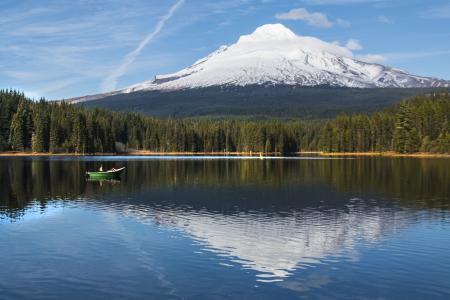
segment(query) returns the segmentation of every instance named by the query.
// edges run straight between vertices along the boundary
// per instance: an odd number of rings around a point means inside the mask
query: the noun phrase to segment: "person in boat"
[[[101,165],[99,169],[100,172],[103,172],[103,166]]]

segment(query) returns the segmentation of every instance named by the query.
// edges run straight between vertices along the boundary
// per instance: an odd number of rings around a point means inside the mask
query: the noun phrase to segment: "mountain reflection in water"
[[[375,208],[359,203],[361,199],[352,199],[343,209],[305,208],[280,214],[254,211],[242,213],[226,214],[210,212],[205,210],[195,211],[183,209],[168,210],[164,209],[157,209],[153,211],[143,210],[139,208],[128,207],[125,211],[128,215],[138,218],[144,222],[148,221],[160,223],[177,228],[205,245],[206,249],[223,256],[232,257],[231,261],[258,272],[259,281],[271,281],[278,280],[289,275],[295,269],[319,263],[321,259],[331,255],[355,255],[357,240],[369,243],[375,243],[384,235],[397,231],[403,227],[407,221],[404,212],[395,212],[385,208]]]
[[[443,159],[412,159],[394,158],[257,160],[147,159],[115,158],[76,159],[40,158],[29,159],[19,158],[0,158],[0,223],[20,222],[30,216],[49,213],[61,207],[83,209],[98,212],[113,219],[117,215],[145,224],[179,232],[201,248],[200,252],[207,252],[227,259],[215,262],[224,266],[234,266],[254,272],[256,281],[262,283],[279,282],[280,286],[297,291],[306,291],[309,284],[287,281],[297,270],[321,265],[332,259],[357,261],[361,244],[370,248],[420,222],[430,222],[448,219],[450,203],[450,161]],[[101,164],[107,167],[127,166],[127,170],[120,182],[88,181],[83,176],[86,170],[96,169]],[[311,278],[313,287],[327,285],[330,278]]]

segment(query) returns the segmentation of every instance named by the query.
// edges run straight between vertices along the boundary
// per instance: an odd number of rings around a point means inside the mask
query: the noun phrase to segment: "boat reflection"
[[[100,185],[98,186],[109,185],[116,185],[121,183],[121,179],[99,179],[87,177],[86,180],[86,182],[97,183]]]

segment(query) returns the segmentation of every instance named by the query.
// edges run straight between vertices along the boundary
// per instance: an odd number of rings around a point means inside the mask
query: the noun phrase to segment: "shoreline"
[[[165,152],[143,151],[135,151],[116,153],[94,153],[90,154],[74,153],[50,153],[46,152],[42,153],[32,152],[22,152],[13,151],[9,152],[0,152],[0,157],[20,157],[55,156],[249,156],[260,157],[260,152]],[[312,155],[324,157],[350,156],[361,157],[405,157],[428,158],[450,158],[450,154],[438,153],[430,153],[422,152],[407,154],[398,153],[389,151],[387,152],[332,152],[310,151],[305,151],[303,152],[292,153],[292,156],[301,155]],[[261,156],[279,156],[279,153],[265,153]]]
[[[398,153],[390,151],[385,152],[320,152],[318,156],[358,156],[363,157],[361,156],[372,157],[406,157],[427,158],[450,158],[450,154],[444,153],[430,153],[426,152],[408,153]]]

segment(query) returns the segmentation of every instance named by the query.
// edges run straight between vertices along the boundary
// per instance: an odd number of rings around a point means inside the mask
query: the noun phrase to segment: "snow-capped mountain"
[[[327,85],[331,86],[363,88],[376,87],[398,87],[402,88],[425,87],[450,87],[450,81],[412,75],[398,69],[377,64],[364,62],[354,58],[352,52],[341,46],[323,41],[317,38],[297,35],[282,24],[268,24],[257,28],[253,33],[241,36],[237,42],[229,46],[223,46],[206,57],[199,60],[192,65],[176,73],[164,75],[157,75],[154,80],[143,82],[124,89],[105,94],[77,98],[74,102],[78,102],[97,99],[112,95],[140,91],[165,90],[174,90],[229,85],[240,86],[274,84],[308,86]]]

